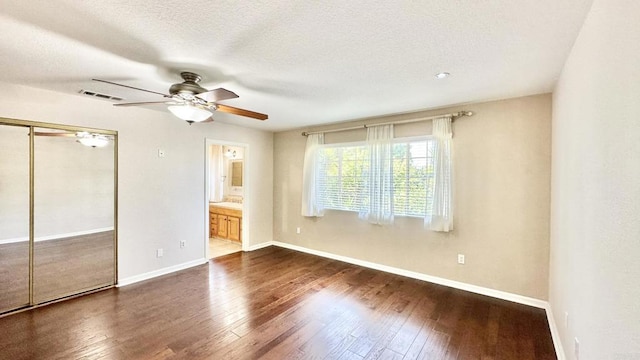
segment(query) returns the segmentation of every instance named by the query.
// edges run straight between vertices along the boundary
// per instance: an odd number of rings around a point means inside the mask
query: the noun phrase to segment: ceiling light
[[[185,104],[183,105],[176,105],[168,106],[168,110],[172,112],[176,116],[181,119],[190,122],[200,122],[206,120],[212,116],[211,112],[203,108],[191,105],[192,104]]]
[[[225,154],[226,157],[231,158],[235,158],[236,156],[236,151],[234,150],[228,149]]]
[[[443,79],[451,75],[449,74],[451,73],[445,72],[441,72],[437,74],[434,76],[438,79]]]
[[[81,133],[77,133],[78,140],[77,141],[83,145],[91,147],[103,147],[107,146],[109,142],[109,138],[106,136],[98,134],[94,134],[83,132]]]

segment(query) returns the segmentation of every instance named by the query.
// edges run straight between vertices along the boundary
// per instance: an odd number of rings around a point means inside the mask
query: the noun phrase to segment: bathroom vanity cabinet
[[[241,242],[242,225],[242,210],[228,208],[214,205],[210,205],[209,209],[210,219],[210,237],[214,237],[226,239],[238,242]]]

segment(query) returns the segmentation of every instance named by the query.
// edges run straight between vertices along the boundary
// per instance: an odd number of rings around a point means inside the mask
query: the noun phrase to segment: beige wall
[[[273,133],[219,123],[197,124],[190,126],[167,112],[138,108],[114,108],[111,103],[77,95],[69,95],[3,83],[3,95],[0,99],[0,116],[4,117],[118,130],[119,134],[119,275],[122,279],[204,258],[207,235],[207,201],[205,191],[205,139],[247,144],[250,152],[246,154],[245,163],[247,185],[244,194],[250,208],[245,208],[249,221],[250,246],[272,240]],[[164,257],[156,258],[157,248],[164,248]],[[166,157],[158,158],[158,149],[165,149]],[[180,249],[180,240],[187,240],[185,249]]]
[[[300,135],[299,130],[276,133],[274,143],[274,240],[421,273],[540,299],[547,299],[548,279],[550,168],[550,137],[551,95],[545,95],[490,102],[414,114],[371,119],[365,122],[387,121],[467,109],[477,113],[472,118],[460,118],[454,123],[455,181],[454,195],[455,199],[454,232],[446,234],[424,230],[422,219],[399,217],[393,226],[380,227],[359,220],[355,212],[327,211],[323,218],[305,218],[300,215],[301,199],[302,164],[306,138]],[[430,122],[397,126],[395,137],[430,134]],[[364,131],[357,130],[346,133],[327,134],[327,142],[364,140]],[[457,265],[457,253],[466,254],[466,265]],[[296,234],[296,227],[301,227],[301,234]],[[351,126],[362,122],[338,125]]]
[[[580,339],[580,360],[598,359],[640,359],[640,80],[640,26],[638,22],[640,3],[636,0],[596,0],[578,37],[555,90],[553,100],[553,143],[550,279],[550,301],[568,359],[574,359],[574,338]],[[569,326],[565,326],[565,311],[569,314]]]

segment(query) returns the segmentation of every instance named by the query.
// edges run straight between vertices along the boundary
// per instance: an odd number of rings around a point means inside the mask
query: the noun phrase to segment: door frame
[[[243,188],[242,219],[241,226],[242,230],[241,243],[242,251],[247,252],[250,247],[250,229],[248,225],[250,218],[249,205],[250,207],[250,198],[248,195],[250,192],[250,185],[248,180],[250,177],[250,171],[247,164],[250,154],[250,146],[246,143],[220,140],[215,139],[205,138],[205,170],[204,174],[205,190],[204,206],[205,208],[205,224],[204,235],[205,259],[210,260],[209,243],[210,218],[209,215],[210,181],[209,172],[210,174],[210,162],[211,158],[209,149],[211,145],[242,147],[244,149],[243,160]]]

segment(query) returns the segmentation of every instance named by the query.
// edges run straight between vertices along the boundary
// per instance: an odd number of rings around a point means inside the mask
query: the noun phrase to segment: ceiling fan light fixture
[[[207,119],[212,116],[212,113],[206,109],[196,106],[189,104],[184,104],[182,105],[174,105],[168,106],[168,110],[177,117],[183,120],[188,121],[197,122],[201,122]]]
[[[77,134],[78,138],[78,142],[85,146],[92,147],[103,147],[107,146],[109,142],[109,138],[103,135],[98,134],[94,134],[83,132]]]

